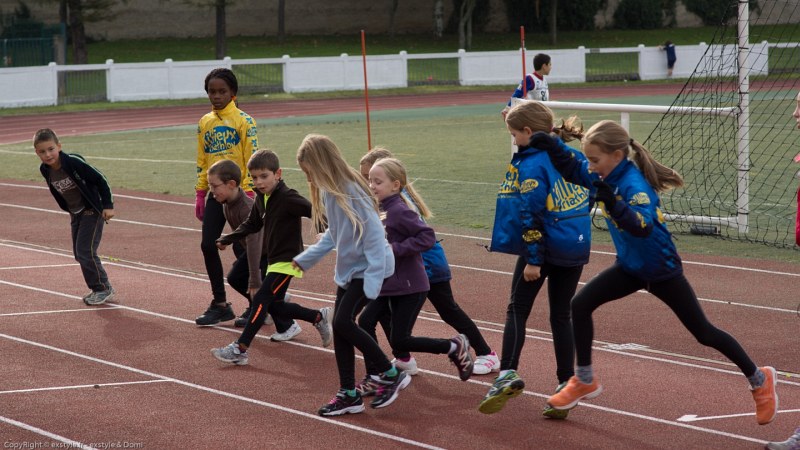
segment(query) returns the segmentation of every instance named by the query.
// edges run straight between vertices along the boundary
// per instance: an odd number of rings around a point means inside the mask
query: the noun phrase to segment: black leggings
[[[268,272],[262,283],[261,287],[256,293],[252,300],[250,317],[240,337],[237,342],[245,346],[249,347],[255,336],[264,323],[267,312],[279,317],[290,319],[299,319],[314,324],[319,311],[303,307],[295,303],[286,303],[283,299],[293,276],[280,273]]]
[[[356,347],[361,352],[366,360],[374,361],[378,371],[382,373],[391,369],[392,365],[375,340],[355,323],[355,318],[365,305],[368,300],[365,295],[363,287],[364,283],[363,279],[352,279],[347,289],[338,286],[336,297],[333,322],[334,348],[340,380],[340,388],[350,390],[355,389],[355,351]]]
[[[426,297],[426,292],[394,296],[383,296],[369,302],[359,317],[359,325],[377,341],[376,332],[376,323],[379,318],[388,317],[390,322],[388,335],[390,345],[395,353],[408,355],[410,351],[438,354],[445,354],[449,352],[451,344],[449,339],[411,336],[412,330]],[[365,357],[365,363],[368,374],[377,375],[379,371],[373,362]],[[369,328],[364,328],[366,323]]]
[[[210,283],[213,296],[213,301],[220,303],[226,301],[226,295],[223,273],[223,267],[219,252],[216,246],[216,241],[220,236],[224,228],[226,222],[221,204],[215,200],[213,195],[209,194],[207,199],[202,222],[202,233],[201,248],[204,260],[206,270]]]
[[[248,307],[253,307],[253,302],[250,297],[249,288],[249,264],[246,251],[243,251],[237,258],[226,277],[229,285],[248,300]],[[292,324],[294,320],[281,316],[277,315],[270,311],[277,332],[282,333],[288,330]],[[259,273],[262,274],[262,281],[265,279],[268,260],[267,256],[262,256],[260,260]]]
[[[475,323],[460,307],[456,302],[453,295],[450,280],[436,283],[431,283],[427,298],[434,307],[442,320],[459,333],[463,334],[468,338],[470,345],[478,356],[490,354],[491,350]],[[391,336],[391,320],[388,314],[378,319],[387,337]],[[363,312],[358,324],[374,336],[375,324],[365,319]],[[400,351],[392,346],[392,354],[399,359],[407,359],[412,355],[407,351]]]
[[[688,331],[692,334],[699,343],[716,349],[738,366],[745,376],[752,376],[758,369],[738,342],[727,333],[713,326],[706,317],[691,286],[683,274],[664,281],[650,283],[624,272],[620,266],[614,265],[599,274],[587,283],[574,298],[572,302],[572,310],[577,358],[577,364],[582,367],[591,365],[591,351],[593,332],[592,312],[600,306],[608,302],[624,297],[641,289],[645,289],[665,303],[675,314]]]
[[[519,256],[512,279],[511,297],[507,309],[500,370],[517,370],[521,353],[526,337],[526,323],[530,315],[537,294],[547,278],[550,315],[550,321],[557,366],[556,374],[559,383],[567,381],[574,373],[574,346],[572,324],[570,318],[570,301],[575,293],[584,266],[564,267],[546,263],[541,266],[539,279],[531,282],[525,281],[523,275],[527,262],[524,257]]]

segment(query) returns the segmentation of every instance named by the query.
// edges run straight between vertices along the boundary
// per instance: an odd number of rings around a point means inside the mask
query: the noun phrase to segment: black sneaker
[[[405,388],[411,381],[411,376],[408,375],[403,371],[398,370],[398,374],[394,377],[388,377],[382,374],[378,382],[380,386],[379,386],[375,393],[376,398],[371,403],[371,408],[382,408],[390,405],[397,397],[399,391]]]
[[[322,416],[334,416],[346,414],[354,414],[363,412],[365,409],[362,398],[357,392],[354,397],[348,396],[345,390],[339,390],[335,396],[325,405],[318,410],[318,414]]]
[[[223,306],[217,306],[217,304],[212,302],[208,309],[200,316],[196,318],[195,322],[197,325],[204,326],[213,325],[223,321],[233,320],[236,317],[231,307],[231,303],[227,303]]]
[[[250,317],[251,312],[251,308],[249,306],[234,322],[234,326],[238,328],[244,328],[246,325]]]
[[[470,353],[469,343],[467,338],[464,334],[460,334],[451,340],[456,346],[455,350],[448,354],[448,356],[458,370],[460,379],[464,381],[468,380],[472,374],[474,362]]]

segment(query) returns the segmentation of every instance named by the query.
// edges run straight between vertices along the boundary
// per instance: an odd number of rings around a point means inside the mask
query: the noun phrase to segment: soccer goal
[[[672,104],[676,111],[667,111],[644,143],[659,160],[679,172],[685,178],[686,186],[663,195],[664,210],[671,216],[673,230],[714,234],[730,239],[757,242],[779,247],[794,247],[794,222],[799,165],[793,163],[792,157],[800,151],[800,132],[791,116],[800,84],[800,43],[796,42],[800,26],[800,1],[762,0],[756,10],[751,12],[747,1],[730,0],[734,19],[719,27],[706,53]],[[733,111],[733,117],[727,114],[683,115],[676,110],[684,107],[698,107]]]

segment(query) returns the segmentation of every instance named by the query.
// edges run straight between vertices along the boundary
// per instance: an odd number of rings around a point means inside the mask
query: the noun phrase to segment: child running
[[[100,171],[88,164],[82,156],[64,152],[57,136],[51,129],[44,128],[37,131],[32,139],[35,152],[41,160],[40,171],[59,207],[70,214],[71,234],[74,258],[79,263],[86,285],[92,290],[82,298],[85,305],[99,305],[114,299],[115,291],[109,282],[107,274],[97,253],[102,235],[104,225],[115,215],[112,194],[108,181]]]
[[[312,218],[318,230],[328,227],[319,241],[294,258],[293,264],[300,270],[308,270],[333,249],[337,250],[334,278],[337,288],[333,321],[334,347],[339,375],[340,389],[330,402],[319,409],[318,413],[323,416],[331,416],[364,412],[363,397],[355,390],[355,348],[359,349],[367,360],[372,361],[381,373],[376,397],[371,403],[372,408],[383,408],[394,402],[399,392],[410,383],[411,377],[398,369],[390,362],[374,339],[356,324],[355,318],[367,302],[377,299],[385,279],[394,273],[394,258],[378,214],[378,208],[369,188],[358,172],[347,164],[337,146],[328,137],[312,134],[305,137],[297,152],[298,164],[307,177],[311,194]]]
[[[534,132],[553,130],[554,116],[549,108],[537,101],[526,101],[511,109],[506,117],[507,128],[519,150],[513,155],[498,195],[490,250],[518,255],[512,281],[510,300],[507,307],[499,375],[479,406],[480,413],[491,414],[500,411],[508,400],[521,394],[524,388],[524,382],[517,373],[521,352],[526,340],[526,324],[538,293],[547,279],[551,329],[556,360],[557,391],[563,388],[574,373],[574,346],[570,313],[570,302],[576,290],[584,265],[589,261],[591,228],[588,192],[582,187],[566,182],[550,162],[546,152],[528,144]],[[563,420],[567,413],[546,406],[542,415]]]
[[[500,362],[495,352],[491,350],[475,323],[460,307],[454,299],[450,281],[452,277],[449,265],[443,248],[438,239],[431,248],[422,252],[422,257],[430,286],[427,297],[443,321],[459,333],[466,336],[470,345],[476,352],[476,356],[473,366],[472,375],[483,375],[498,371]],[[360,172],[365,179],[369,180],[369,171],[378,159],[394,157],[388,149],[381,147],[375,147],[362,157],[360,161]],[[416,359],[411,356],[409,352],[402,352],[392,348],[395,358],[392,362],[399,368],[411,375],[415,375],[419,372]],[[387,314],[379,319],[387,338],[391,333],[390,320]],[[402,189],[401,194],[408,205],[418,213],[420,212],[406,189]],[[369,324],[363,313],[359,318],[359,325],[366,330],[375,329],[375,324]]]
[[[247,349],[263,324],[268,311],[276,316],[303,320],[314,324],[321,336],[323,348],[331,344],[332,332],[330,322],[331,308],[327,307],[317,310],[312,310],[293,303],[284,303],[283,298],[293,277],[301,278],[302,274],[291,262],[303,249],[301,217],[311,217],[311,203],[294,190],[288,187],[281,178],[282,172],[277,155],[270,150],[257,150],[250,159],[247,166],[253,179],[257,194],[253,207],[247,219],[234,231],[217,239],[217,246],[223,250],[232,243],[262,230],[265,247],[263,255],[268,261],[266,275],[261,286],[252,298],[252,308],[249,318],[239,339],[225,347],[210,350],[218,360],[244,366],[248,361]]]
[[[531,145],[546,150],[553,164],[566,179],[590,189],[596,202],[602,207],[617,254],[616,263],[589,281],[572,299],[572,312],[577,358],[576,374],[562,390],[549,398],[548,404],[559,410],[567,410],[577,405],[581,400],[594,398],[602,392],[602,387],[592,369],[593,311],[602,305],[644,289],[653,294],[668,306],[699,343],[716,349],[737,365],[749,381],[756,406],[756,420],[761,425],[770,423],[777,414],[776,370],[768,366],[758,368],[741,346],[732,336],[712,325],[706,317],[691,286],[683,274],[681,261],[664,220],[658,193],[684,185],[681,176],[672,169],[656,161],[645,147],[630,137],[627,131],[615,121],[603,120],[591,127],[582,137],[583,154],[570,151],[561,141],[545,133],[538,133],[532,137]]]
[[[513,106],[512,102],[514,98],[522,98],[539,101],[546,101],[550,100],[548,81],[545,77],[550,74],[552,67],[551,57],[543,53],[539,53],[534,56],[532,63],[534,71],[526,75],[524,80],[520,83],[513,93],[506,106],[501,112],[504,118]],[[525,83],[525,87],[523,90],[523,83]]]
[[[247,161],[257,147],[257,130],[255,120],[238,108],[235,101],[238,90],[238,80],[230,69],[220,68],[211,71],[205,78],[204,88],[212,105],[212,110],[200,119],[197,132],[197,164],[196,201],[195,213],[198,220],[202,221],[202,233],[201,248],[207,273],[211,286],[213,298],[207,310],[195,320],[197,325],[206,326],[233,319],[235,315],[226,297],[222,262],[215,241],[221,234],[225,224],[225,219],[222,206],[213,196],[207,196],[209,188],[207,174],[209,167],[217,161],[225,159],[235,161],[243,174],[241,186],[246,194],[253,199],[252,180],[246,170]],[[237,243],[233,248],[237,256],[243,251]]]
[[[473,363],[469,350],[468,338],[462,334],[450,339],[440,339],[412,336],[411,332],[427,295],[429,283],[423,262],[421,252],[431,248],[435,242],[435,232],[421,219],[431,217],[429,209],[412,185],[408,184],[405,167],[398,159],[385,158],[376,161],[369,173],[370,186],[379,203],[387,236],[395,257],[395,274],[385,280],[379,297],[368,304],[362,313],[359,322],[367,316],[371,327],[368,331],[374,339],[378,318],[389,315],[390,321],[389,341],[393,350],[403,352],[418,351],[437,354],[447,354],[456,367],[461,380],[466,381],[471,376]],[[356,388],[362,396],[373,395],[380,387],[378,371],[372,361],[365,356],[367,375]],[[402,191],[406,192],[418,209],[418,214],[405,200]]]
[[[263,238],[263,232],[259,231],[248,235],[238,243],[244,250],[237,257],[226,277],[229,285],[247,299],[248,305],[243,314],[234,321],[235,327],[242,328],[247,324],[250,314],[253,296],[262,285],[262,279],[265,275],[268,261],[268,241]],[[244,193],[240,186],[241,178],[241,171],[236,163],[230,160],[219,160],[208,169],[208,182],[210,190],[216,201],[222,204],[225,218],[232,230],[236,230],[247,218],[252,210],[254,201]],[[277,335],[291,335],[290,339],[297,334],[289,330],[299,330],[299,326],[292,320],[278,316],[275,321],[277,333],[273,337]],[[283,301],[287,301],[288,293]]]

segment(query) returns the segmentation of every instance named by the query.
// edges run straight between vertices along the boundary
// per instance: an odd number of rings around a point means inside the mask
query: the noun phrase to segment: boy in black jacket
[[[302,277],[302,272],[292,266],[292,259],[303,251],[302,230],[302,217],[311,217],[311,204],[295,190],[288,187],[281,178],[282,173],[277,155],[271,151],[262,149],[253,153],[247,165],[257,193],[253,207],[247,219],[232,232],[217,239],[217,247],[223,249],[249,235],[263,230],[266,247],[262,253],[268,260],[266,275],[259,289],[251,294],[252,301],[250,315],[240,338],[226,347],[211,349],[212,354],[219,360],[243,366],[248,363],[247,349],[264,322],[267,313],[286,318],[302,320],[313,324],[320,334],[323,347],[329,347],[332,339],[331,321],[333,308],[327,307],[316,310],[306,308],[294,303],[286,303],[283,299],[292,277]]]
[[[91,292],[82,298],[86,305],[99,305],[113,299],[115,292],[110,283],[97,252],[102,234],[104,224],[114,216],[113,201],[109,184],[102,173],[87,163],[81,155],[63,153],[57,135],[52,130],[45,128],[37,131],[34,136],[33,143],[37,156],[41,159],[40,172],[46,181],[51,193],[61,208],[71,214],[71,231],[74,257],[79,262],[85,281]]]

